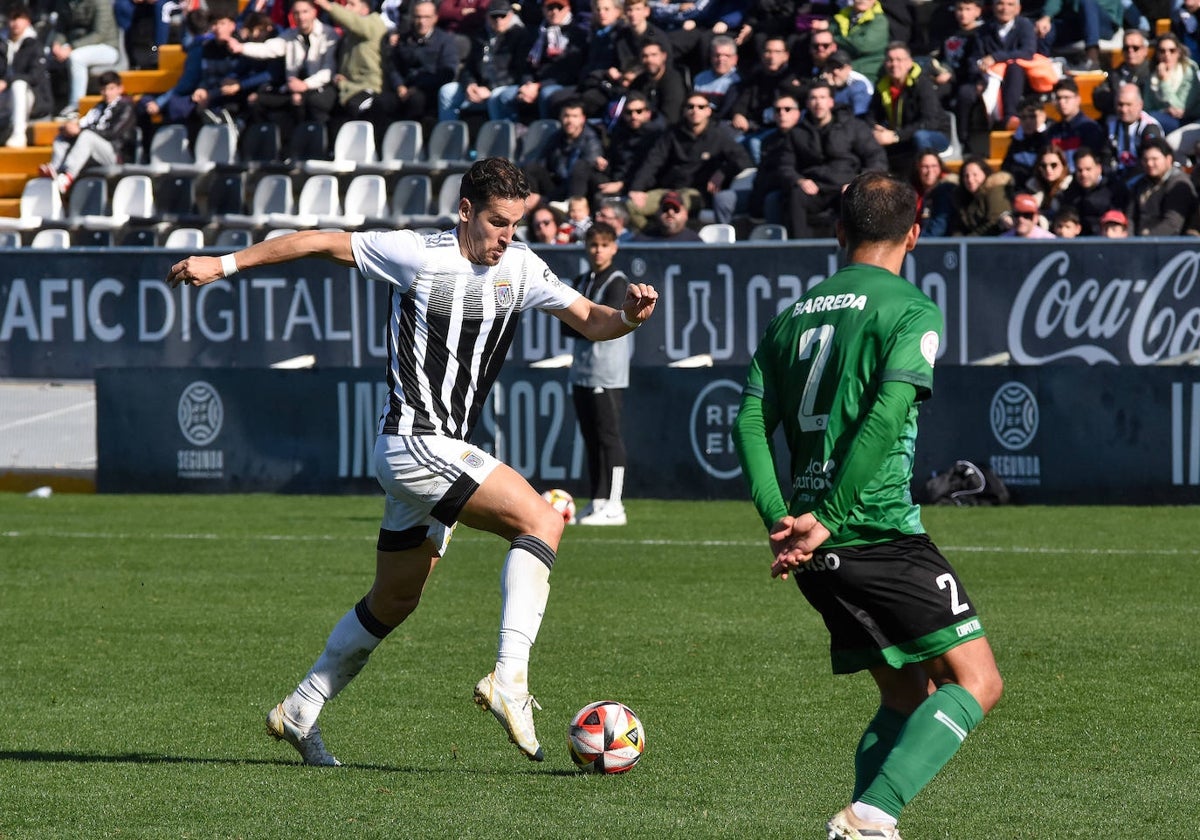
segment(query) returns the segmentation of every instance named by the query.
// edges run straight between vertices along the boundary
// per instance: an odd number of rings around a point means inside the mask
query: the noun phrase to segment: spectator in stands
[[[949,115],[942,109],[933,80],[913,60],[909,46],[899,42],[893,42],[887,46],[883,75],[879,79],[872,101],[871,117],[875,139],[885,150],[891,172],[907,177],[917,152],[927,149],[940,153],[948,148]]]
[[[703,93],[713,105],[713,120],[727,123],[731,120],[741,78],[738,68],[738,46],[736,41],[728,35],[719,35],[712,38],[709,54],[710,64],[709,68],[696,75],[693,84],[693,90],[698,93]]]
[[[1034,173],[1039,153],[1051,143],[1052,132],[1055,125],[1048,121],[1046,114],[1037,95],[1031,95],[1022,100],[1019,113],[1020,122],[1010,141],[1000,168],[1012,175],[1015,183],[1024,184]]]
[[[1104,164],[1098,153],[1086,147],[1081,147],[1075,151],[1075,168],[1071,184],[1062,192],[1059,212],[1071,208],[1078,214],[1083,235],[1092,236],[1101,234],[1100,218],[1109,210],[1128,206],[1128,193],[1122,181],[1106,174]]]
[[[761,63],[743,78],[734,107],[730,124],[735,131],[740,133],[753,161],[757,164],[762,137],[773,129],[773,121],[769,110],[776,96],[785,93],[791,94],[799,100],[803,99],[804,87],[789,67],[789,54],[785,39],[773,36],[765,40],[761,56]]]
[[[1075,80],[1068,75],[1056,83],[1053,90],[1054,99],[1061,119],[1050,128],[1050,142],[1065,152],[1069,166],[1074,169],[1074,151],[1083,145],[1094,150],[1105,148],[1106,144],[1104,129],[1082,111],[1082,100]]]
[[[377,102],[384,85],[384,76],[382,47],[389,30],[388,23],[382,14],[373,11],[367,0],[345,0],[341,5],[333,0],[314,0],[317,6],[328,15],[333,25],[342,29],[341,40],[338,50],[339,60],[335,81],[338,91],[338,106],[335,110],[331,124],[331,135],[336,135],[339,125],[352,120],[374,120]]]
[[[1002,73],[1002,79],[999,83],[999,98],[1005,119],[1018,113],[1020,101],[1026,95],[1026,72],[1016,59],[1031,60],[1037,50],[1037,37],[1032,21],[1021,15],[1020,0],[994,0],[991,15],[980,27],[968,51],[964,66],[965,76],[959,86],[956,112],[960,137],[972,137],[977,106],[984,101],[984,93],[990,78]],[[990,124],[991,115],[985,108],[983,116],[985,124]]]
[[[1030,239],[1048,239],[1055,238],[1053,233],[1041,226],[1042,217],[1039,212],[1037,199],[1028,194],[1022,193],[1015,196],[1013,200],[1011,217],[1012,227],[1000,234],[1004,237],[1012,237]]]
[[[825,65],[828,59],[839,49],[832,33],[827,27],[813,30],[808,41],[808,47],[803,60],[797,60],[793,59],[791,63],[798,66],[794,72],[798,79],[805,84],[821,77],[825,70]],[[789,42],[785,36],[785,44]]]
[[[1005,215],[1011,212],[1012,206],[1008,198],[1008,190],[1012,183],[1012,177],[1004,172],[993,172],[985,159],[977,156],[966,156],[959,173],[959,185],[954,196],[955,211],[951,225],[951,234],[957,236],[992,236],[1002,232]]]
[[[526,68],[514,103],[517,110],[513,117],[525,122],[535,118],[551,118],[554,114],[551,103],[553,95],[565,87],[573,88],[578,84],[589,37],[587,30],[576,22],[567,0],[544,0],[542,5],[543,19],[528,56]]]
[[[1184,48],[1176,36],[1168,33],[1159,37],[1151,72],[1141,88],[1145,110],[1159,123],[1171,143],[1171,133],[1200,118],[1200,80],[1196,63],[1184,53]]]
[[[157,45],[156,36],[157,28],[156,13],[158,4],[157,0],[114,0],[113,9],[115,22],[119,30],[130,69],[147,69],[152,70],[157,68]]]
[[[621,83],[622,77],[618,45],[626,26],[622,18],[622,10],[619,0],[595,0],[593,7],[593,28],[581,70],[577,94],[566,93],[564,98],[578,98],[583,102],[585,111],[589,118],[607,119],[610,104],[618,100],[626,88]]]
[[[644,93],[633,91],[627,95],[618,123],[609,135],[607,147],[603,155],[596,160],[596,192],[603,196],[620,196],[626,191],[626,185],[636,170],[648,157],[651,149],[667,127],[667,122],[654,112]]]
[[[937,237],[949,235],[951,222],[954,212],[954,193],[957,185],[946,179],[945,167],[940,157],[932,151],[920,152],[915,160],[910,180],[918,198],[918,215],[917,220],[923,237]]]
[[[1200,0],[1183,0],[1175,3],[1170,16],[1171,24],[1171,33],[1176,36],[1192,56],[1200,55],[1200,4]]]
[[[1115,92],[1123,84],[1131,82],[1140,88],[1148,82],[1151,69],[1149,58],[1149,39],[1145,33],[1137,29],[1125,29],[1122,40],[1122,62],[1108,71],[1107,78],[1093,89],[1092,97],[1093,105],[1100,113],[1103,118],[1113,114],[1115,105]]]
[[[1187,175],[1175,167],[1172,149],[1165,139],[1156,138],[1143,142],[1139,149],[1139,156],[1143,177],[1133,184],[1130,205],[1132,218],[1131,231],[1138,236],[1176,236],[1184,233],[1187,222],[1196,210],[1197,198],[1195,190]]]
[[[573,195],[567,199],[567,208],[566,215],[567,221],[571,228],[572,241],[579,242],[584,241],[586,233],[591,227],[593,222],[589,199],[582,195]]]
[[[682,75],[670,62],[667,44],[656,41],[649,41],[642,47],[642,71],[629,86],[629,90],[642,93],[656,113],[661,115],[669,122],[673,123],[679,120],[683,102],[687,94],[687,88]]]
[[[954,31],[944,37],[931,56],[931,72],[944,108],[953,111],[959,83],[965,76],[964,64],[971,42],[982,23],[983,9],[980,0],[958,0],[954,4],[954,17],[957,27]]]
[[[1110,210],[1103,215],[1100,221],[1101,227],[1100,235],[1105,238],[1120,239],[1125,239],[1129,237],[1129,224],[1125,213],[1118,210]]]
[[[811,42],[816,33],[815,22],[823,27],[828,40],[832,44],[832,37],[828,30],[828,19],[837,8],[824,0],[817,4],[792,0],[748,0],[741,24],[730,31],[739,46],[752,56],[760,54],[765,40],[772,36],[784,38],[794,63],[793,70],[802,78],[812,78],[820,74],[819,68],[815,71],[809,66]]]
[[[154,117],[160,117],[163,124],[185,124],[193,142],[202,124],[226,122],[232,124],[235,116],[243,106],[250,92],[268,81],[270,76],[258,63],[235,54],[230,47],[236,27],[234,6],[230,4],[210,8],[210,32],[195,41],[189,51],[182,74],[174,87],[160,96],[143,98],[141,105],[141,120],[145,142],[149,143],[155,130]]]
[[[689,213],[686,202],[679,192],[667,191],[662,194],[656,214],[656,222],[647,225],[633,239],[640,242],[672,243],[681,242],[702,242],[698,232],[688,227]]]
[[[1027,190],[1038,203],[1039,210],[1045,219],[1053,220],[1063,200],[1063,192],[1072,184],[1072,177],[1065,154],[1061,149],[1053,146],[1047,146],[1040,152],[1033,176],[1025,185]]]
[[[455,36],[461,55],[465,57],[473,40],[482,31],[490,0],[437,0],[437,22],[438,28]]]
[[[568,244],[570,240],[570,227],[567,223],[565,215],[557,209],[547,204],[539,204],[530,214],[530,219],[528,229],[531,242],[535,244]]]
[[[486,24],[473,41],[469,55],[460,70],[457,80],[443,85],[438,94],[439,120],[456,120],[465,112],[488,112],[488,119],[503,119],[514,113],[513,106],[533,36],[516,15],[509,0],[491,0],[487,8]]]
[[[106,71],[99,78],[102,100],[79,120],[70,120],[64,123],[53,143],[50,163],[39,170],[41,175],[54,178],[61,193],[65,196],[81,171],[91,162],[106,166],[116,165],[124,159],[127,148],[133,144],[137,120],[133,103],[125,94],[120,75],[114,71]]]
[[[1081,221],[1078,212],[1072,206],[1065,206],[1060,208],[1051,224],[1051,232],[1056,238],[1067,239],[1077,238],[1082,235]]]
[[[892,40],[887,16],[879,0],[853,0],[839,11],[832,17],[831,31],[839,49],[846,51],[859,71],[868,78],[874,78],[879,75],[888,45]]]
[[[628,185],[629,211],[636,227],[641,228],[657,209],[663,190],[670,190],[677,195],[681,193],[691,208],[698,210],[710,202],[717,222],[728,223],[732,219],[737,197],[730,187],[737,174],[752,165],[749,156],[726,126],[711,121],[711,105],[703,95],[689,93],[680,122],[672,126],[658,139]]]
[[[8,36],[0,50],[0,139],[7,131],[6,148],[26,148],[28,123],[30,119],[49,115],[53,109],[53,95],[43,47],[31,23],[31,13],[28,7],[18,5],[9,10]]]
[[[279,128],[281,137],[288,137],[300,122],[317,122],[327,126],[337,101],[337,91],[334,81],[337,68],[337,34],[320,20],[313,0],[293,0],[290,15],[295,23],[293,27],[262,43],[250,42],[244,44],[229,38],[227,45],[231,52],[262,61],[282,58],[284,62],[284,80],[282,85],[266,84],[246,98],[251,122],[272,122]]]
[[[1126,183],[1141,173],[1139,154],[1142,144],[1151,140],[1165,138],[1160,123],[1144,111],[1142,98],[1139,88],[1131,83],[1126,83],[1117,89],[1114,114],[1107,119],[1105,124],[1111,168]]]
[[[626,89],[642,71],[642,51],[645,44],[652,42],[669,45],[670,41],[669,34],[650,21],[651,12],[648,0],[627,0],[624,7],[625,28],[619,33],[616,46],[619,66],[621,70],[621,86]]]
[[[825,69],[820,76],[828,84],[833,92],[835,104],[846,108],[857,117],[866,117],[870,110],[875,88],[873,82],[861,73],[854,69],[850,55],[843,50],[837,50],[825,61]]]
[[[602,156],[603,146],[600,136],[587,121],[582,102],[578,100],[568,100],[561,105],[559,116],[560,126],[550,138],[540,159],[526,163],[525,172],[531,191],[529,201],[535,204],[539,202],[563,201],[573,195],[587,195],[597,159]]]
[[[798,183],[800,175],[796,170],[796,156],[793,131],[800,121],[802,109],[796,97],[789,93],[781,93],[775,100],[773,110],[775,129],[762,137],[761,158],[756,170],[748,201],[748,213],[753,219],[778,224],[789,225],[790,195],[792,186]],[[819,81],[813,84],[828,89],[827,83]]]
[[[600,201],[599,206],[594,215],[594,221],[609,224],[616,232],[618,244],[632,240],[634,234],[629,225],[630,218],[623,199],[614,197],[606,197]]]
[[[457,74],[459,63],[457,42],[453,35],[437,27],[437,7],[433,0],[419,0],[412,6],[411,27],[406,33],[392,35],[385,63],[385,84],[376,113],[378,121],[375,129],[381,137],[388,123],[397,120],[414,120],[422,122],[427,129],[436,122],[438,92],[442,86],[452,81]]]
[[[790,148],[794,151],[794,169],[798,176],[789,186],[790,233],[793,238],[803,239],[813,236],[812,219],[824,214],[831,219],[843,188],[861,172],[873,169],[886,170],[888,161],[868,126],[845,109],[835,109],[831,87],[819,82],[810,86],[804,113],[791,134]]]
[[[121,58],[119,43],[120,33],[115,20],[112,0],[74,0],[56,5],[58,16],[56,30],[50,44],[51,68],[61,67],[69,76],[69,90],[66,104],[58,115],[60,119],[77,119],[80,100],[87,91],[91,67],[116,66]]]
[[[1086,72],[1101,70],[1099,43],[1112,37],[1113,33],[1120,28],[1123,13],[1122,0],[1046,0],[1042,13],[1034,22],[1037,35],[1051,49],[1074,42],[1082,40],[1085,47],[1085,59],[1074,70]]]

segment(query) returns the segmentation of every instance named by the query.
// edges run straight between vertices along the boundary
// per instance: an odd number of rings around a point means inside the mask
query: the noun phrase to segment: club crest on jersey
[[[494,286],[495,292],[496,304],[499,309],[510,309],[513,304],[513,294],[512,283],[508,280],[503,279],[496,281]]]
[[[480,455],[473,451],[467,450],[462,456],[462,460],[467,467],[473,469],[479,469],[485,464],[484,460]]]

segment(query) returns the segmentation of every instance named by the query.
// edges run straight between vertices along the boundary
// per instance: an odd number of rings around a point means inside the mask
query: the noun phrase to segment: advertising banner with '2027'
[[[320,366],[381,369],[386,352],[383,331],[389,285],[364,280],[356,270],[315,260],[249,271],[204,287],[169,290],[161,278],[180,255],[160,251],[75,249],[65,252],[8,253],[0,277],[0,378],[92,378],[97,367],[147,367],[258,368],[300,355],[314,354]],[[1007,353],[1013,364],[1147,365],[1190,354],[1200,348],[1200,251],[1194,239],[1038,241],[940,239],[921,242],[905,263],[903,274],[941,307],[946,325],[938,365],[947,368]],[[653,283],[662,293],[658,314],[638,332],[634,363],[648,368],[706,354],[718,365],[746,365],[768,320],[839,267],[841,256],[831,241],[738,244],[734,245],[623,246],[616,260],[634,280]],[[522,320],[509,360],[519,366],[571,351],[554,318],[533,312]],[[568,280],[586,267],[580,246],[558,246],[539,249],[554,270]]]

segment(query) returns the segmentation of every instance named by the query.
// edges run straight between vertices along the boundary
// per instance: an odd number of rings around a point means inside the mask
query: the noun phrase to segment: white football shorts
[[[402,532],[424,524],[429,526],[428,538],[438,547],[438,553],[443,554],[459,513],[471,496],[500,463],[494,456],[466,442],[448,437],[424,435],[413,436],[378,435],[374,452],[374,467],[377,478],[386,495],[381,527],[389,531]]]

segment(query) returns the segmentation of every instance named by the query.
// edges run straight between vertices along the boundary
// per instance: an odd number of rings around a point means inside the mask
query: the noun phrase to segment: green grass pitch
[[[0,838],[243,838],[815,838],[850,793],[852,749],[876,702],[868,677],[829,674],[826,631],[791,583],[770,580],[765,536],[748,503],[630,502],[628,528],[568,529],[552,579],[551,599],[532,663],[532,688],[545,709],[536,718],[547,761],[527,762],[471,699],[472,685],[493,665],[503,541],[460,528],[417,613],[379,649],[360,678],[325,710],[325,742],[348,766],[336,770],[298,766],[294,751],[265,737],[264,714],[303,677],[333,624],[369,586],[380,503],[369,497],[199,496],[0,498]],[[1006,681],[1006,696],[952,762],[907,809],[900,824],[907,840],[1183,836],[1194,833],[1200,805],[1196,642],[1200,636],[1200,508],[926,509],[926,526],[957,567],[980,610]],[[588,777],[574,772],[564,744],[567,723],[578,707],[607,697],[630,704],[646,724],[648,751],[638,767],[622,777]]]

